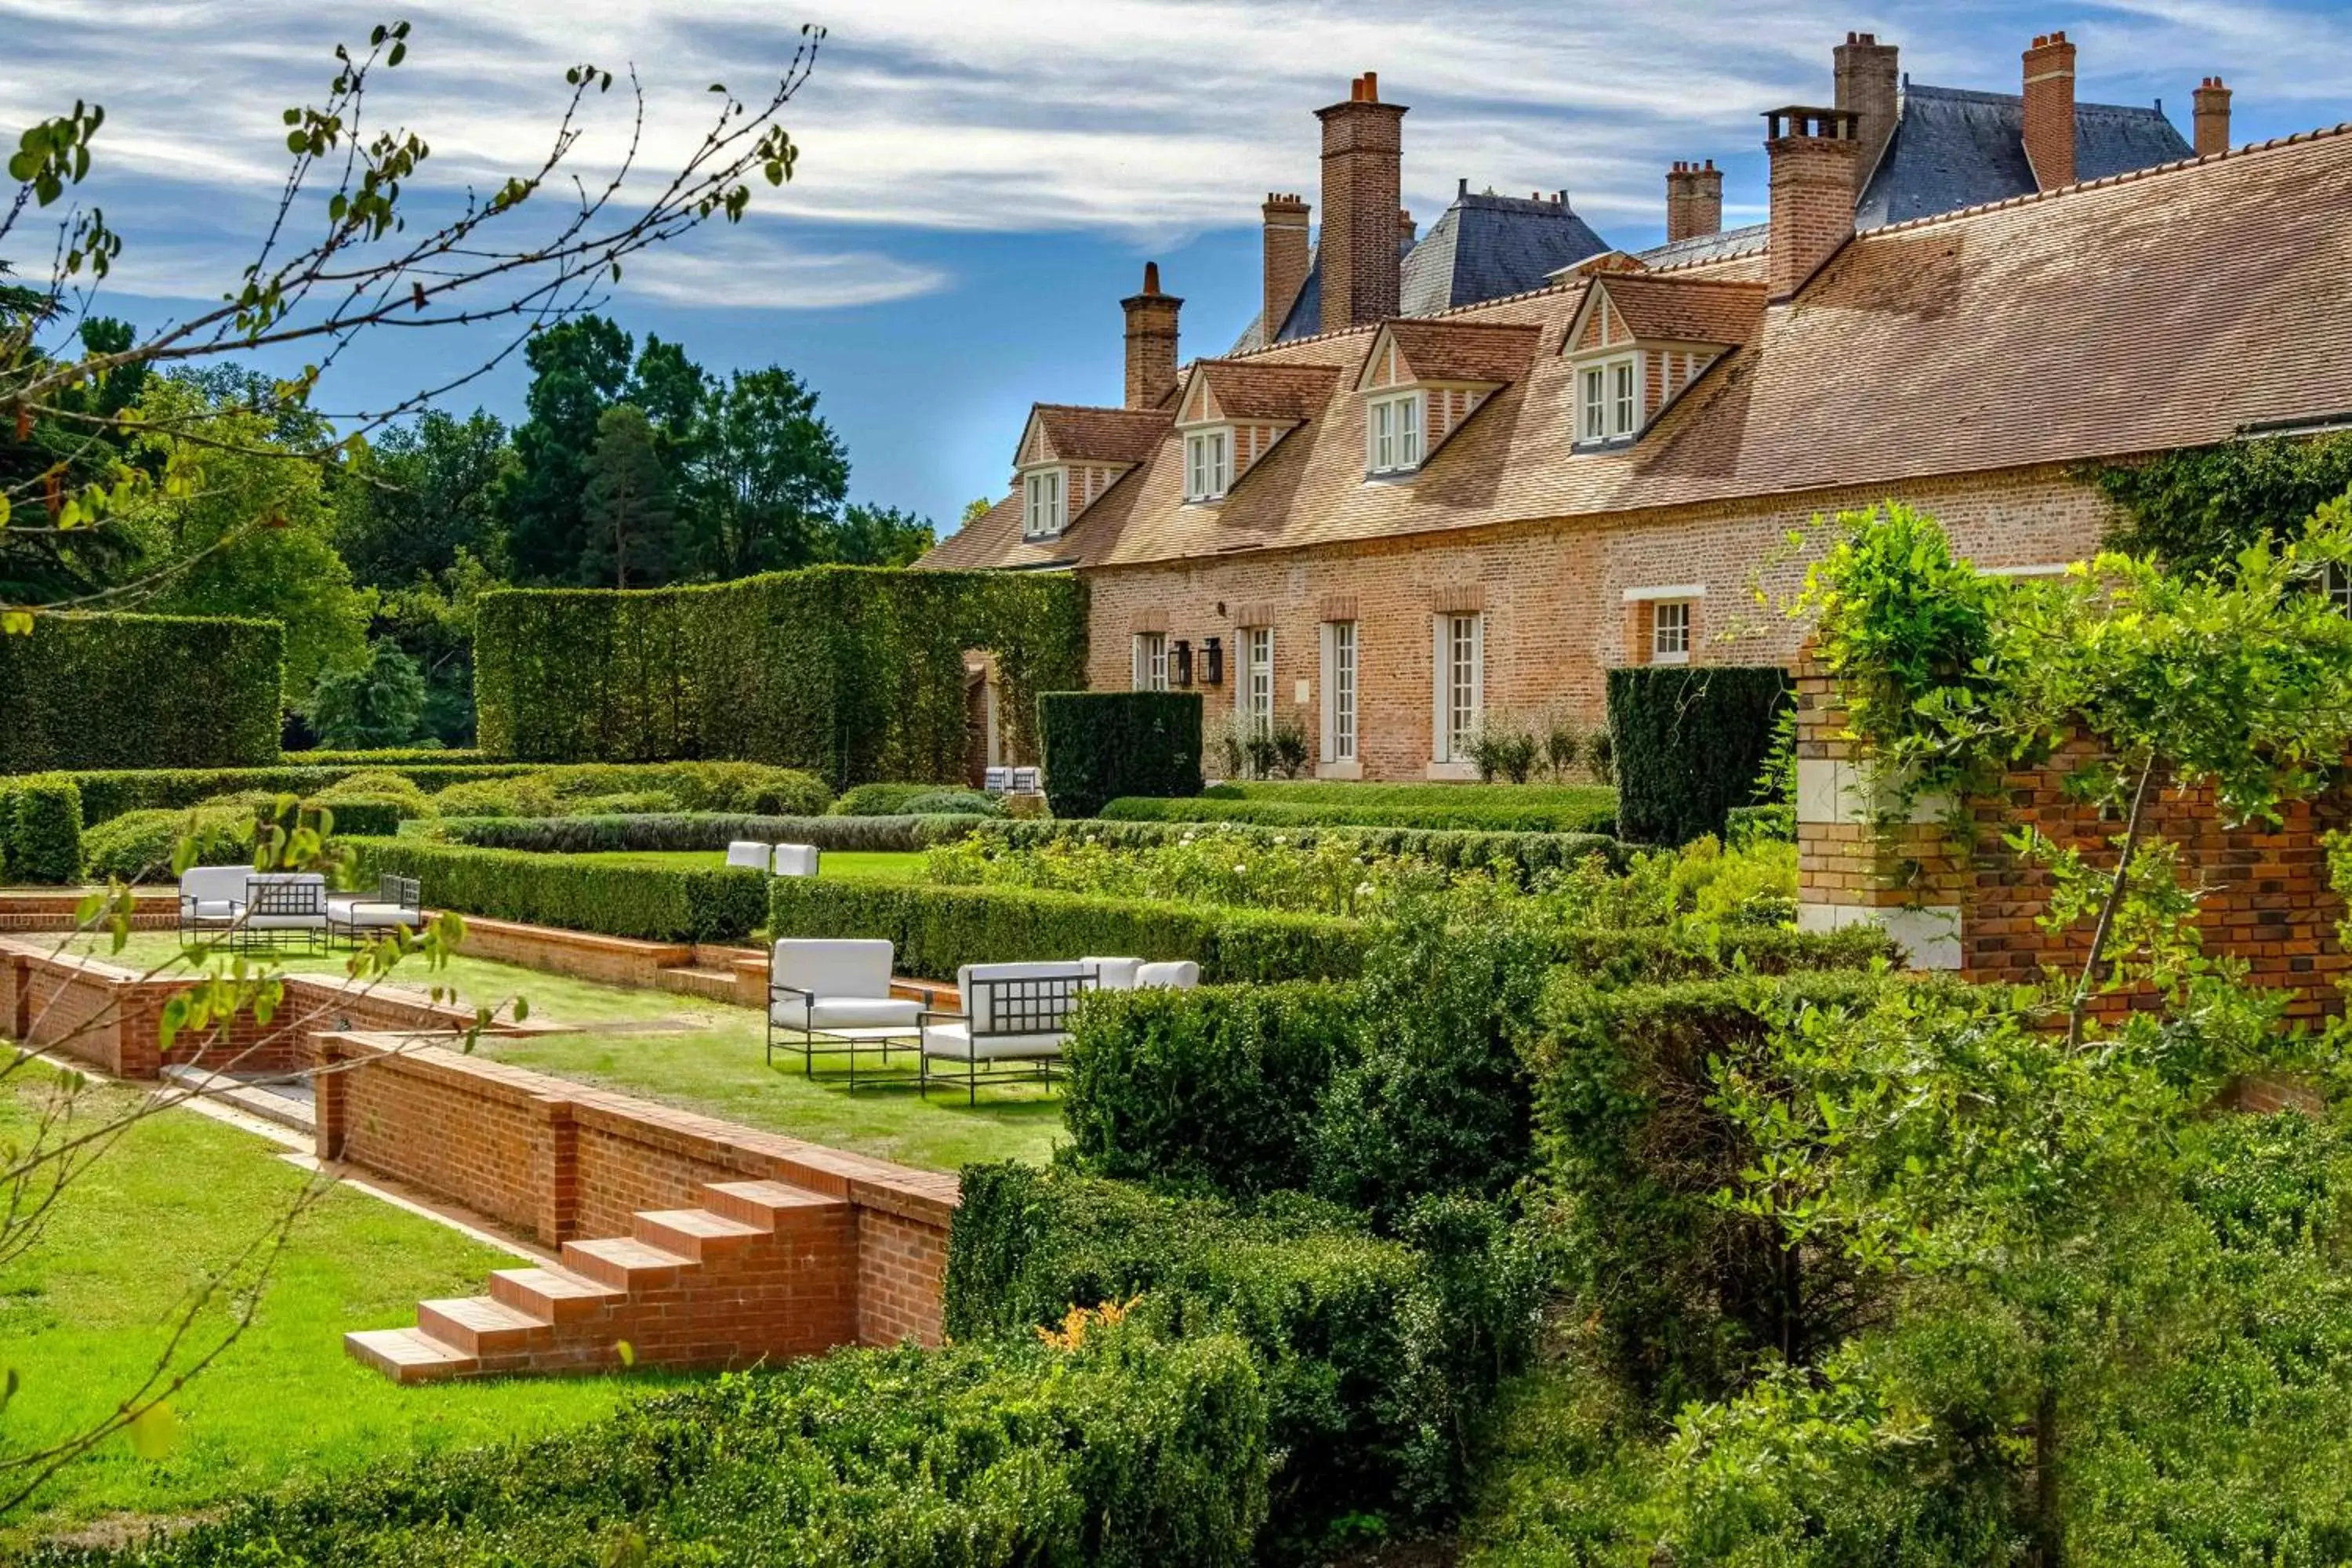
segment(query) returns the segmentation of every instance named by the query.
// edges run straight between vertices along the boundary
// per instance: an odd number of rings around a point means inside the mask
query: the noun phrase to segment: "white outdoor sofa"
[[[878,1053],[886,1064],[892,1050],[919,1046],[922,1003],[890,994],[895,953],[890,941],[865,939],[782,939],[772,947],[768,1008],[767,1051],[771,1066],[779,1045],[802,1053],[805,1077],[815,1078],[814,1058],[821,1055],[846,1057],[849,1085],[855,1088],[859,1055]]]
[[[341,938],[355,943],[375,933],[404,929],[415,933],[424,927],[420,881],[415,879],[385,874],[380,878],[374,892],[330,893],[325,900],[329,939]]]
[[[920,1089],[925,1095],[933,1078],[966,1085],[968,1103],[975,1103],[978,1084],[998,1078],[1052,1081],[1068,1037],[1068,1016],[1089,991],[1161,987],[1189,990],[1199,984],[1199,965],[1188,961],[1155,963],[1129,957],[1088,957],[1068,962],[966,965],[958,971],[961,1014],[925,1011],[922,1023]]]
[[[183,873],[180,883],[179,931],[184,939],[225,935],[240,948],[299,942],[308,947],[322,944],[329,935],[330,917],[326,879],[320,873],[258,872],[250,865],[229,867],[195,867]]]
[[[731,841],[727,849],[727,865],[752,868],[776,876],[813,877],[818,874],[821,852],[814,846],[789,844],[772,845],[754,841]]]

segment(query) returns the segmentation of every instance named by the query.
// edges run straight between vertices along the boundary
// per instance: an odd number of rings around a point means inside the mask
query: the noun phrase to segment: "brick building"
[[[1635,255],[1607,247],[1559,196],[1525,200],[1464,194],[1418,241],[1399,207],[1404,113],[1366,76],[1322,111],[1323,228],[1310,248],[1307,203],[1278,195],[1265,205],[1265,307],[1231,352],[1183,363],[1176,343],[1181,306],[1150,268],[1127,310],[1127,407],[1037,407],[1019,437],[1013,493],[927,556],[932,566],[1076,571],[1091,584],[1090,683],[1200,688],[1215,714],[1305,728],[1324,777],[1465,777],[1464,742],[1487,713],[1562,707],[1599,719],[1606,668],[1623,662],[1780,662],[1794,653],[1795,629],[1755,598],[1794,590],[1805,551],[1787,542],[1819,517],[1896,498],[1930,510],[1988,570],[2042,572],[2087,554],[2111,520],[2079,466],[2251,434],[2288,436],[2347,419],[2352,389],[2352,127],[2231,150],[2226,88],[2210,77],[2194,92],[2194,146],[2155,110],[2075,103],[2074,45],[2053,33],[2026,49],[2015,96],[1910,84],[1892,46],[1855,34],[1834,51],[1832,104],[1769,112],[1769,219],[1748,229],[1722,230],[1722,174],[1705,159],[1666,172],[1668,243]]]

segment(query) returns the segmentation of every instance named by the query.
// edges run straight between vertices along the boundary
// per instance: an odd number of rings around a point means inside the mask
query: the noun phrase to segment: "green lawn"
[[[421,970],[395,976],[404,985],[450,984],[466,1001],[501,1005],[519,994],[528,1000],[532,1019],[578,1026],[581,1034],[479,1041],[479,1054],[835,1147],[926,1168],[950,1170],[980,1159],[1045,1163],[1061,1131],[1058,1098],[1029,1084],[984,1089],[976,1108],[940,1089],[926,1101],[908,1088],[848,1089],[803,1078],[798,1058],[764,1061],[764,1025],[758,1011],[666,992],[635,990],[460,957],[436,974]],[[164,963],[178,950],[172,933],[136,933],[111,962],[143,970]],[[294,954],[281,960],[289,972],[341,972],[344,956]],[[911,1084],[910,1058],[899,1056],[892,1068]],[[103,938],[81,943],[105,953]]]
[[[119,1433],[54,1479],[0,1537],[14,1545],[114,1514],[179,1516],[304,1473],[376,1465],[415,1451],[531,1435],[606,1413],[623,1394],[623,1380],[587,1377],[401,1387],[345,1356],[341,1337],[347,1330],[412,1323],[419,1299],[478,1293],[490,1269],[513,1265],[514,1258],[365,1194],[339,1189],[300,1217],[262,1291],[254,1325],[173,1400],[161,1455],[144,1458]],[[189,1111],[169,1111],[140,1124],[66,1189],[36,1247],[0,1268],[0,1360],[21,1383],[0,1425],[0,1452],[18,1455],[86,1430],[142,1383],[198,1284],[275,1227],[308,1179],[273,1143]],[[0,1138],[26,1136],[39,1084],[0,1094]],[[198,1317],[183,1358],[219,1343],[231,1320],[219,1298]],[[79,1114],[92,1117],[129,1103],[131,1090],[88,1090]]]
[[[919,875],[924,857],[920,853],[835,851],[826,850],[820,857],[820,876],[830,878],[912,880]],[[724,851],[605,851],[586,853],[570,858],[602,862],[676,869],[686,868],[717,869],[725,867]]]

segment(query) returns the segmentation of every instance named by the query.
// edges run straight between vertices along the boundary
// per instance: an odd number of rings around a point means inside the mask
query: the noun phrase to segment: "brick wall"
[[[1130,632],[1139,615],[1164,615],[1171,640],[1222,637],[1227,651],[1225,684],[1202,689],[1212,722],[1232,709],[1239,685],[1238,616],[1273,616],[1276,712],[1290,711],[1305,681],[1296,714],[1309,736],[1319,736],[1320,625],[1326,600],[1353,600],[1359,628],[1359,760],[1368,779],[1414,779],[1430,775],[1433,601],[1450,589],[1483,590],[1486,709],[1532,712],[1558,703],[1591,725],[1605,717],[1605,669],[1627,659],[1626,589],[1679,584],[1707,587],[1693,662],[1772,663],[1793,658],[1797,634],[1785,616],[1754,606],[1748,589],[1759,584],[1781,603],[1801,585],[1803,559],[1786,559],[1785,536],[1822,516],[1883,503],[1886,491],[1856,489],[1757,502],[1492,528],[1150,565],[1091,568],[1090,686],[1123,689],[1132,682]],[[1990,567],[2063,563],[2092,553],[2112,514],[2104,498],[2053,468],[1906,485],[1900,498],[1939,517],[1961,552]]]
[[[320,1158],[390,1175],[418,1190],[458,1202],[552,1245],[583,1237],[629,1234],[636,1212],[693,1206],[704,1183],[777,1181],[846,1202],[856,1223],[838,1244],[855,1248],[855,1330],[861,1343],[940,1342],[948,1227],[958,1200],[956,1177],[902,1167],[438,1048],[357,1035],[329,1035],[319,1041],[318,1150]]]

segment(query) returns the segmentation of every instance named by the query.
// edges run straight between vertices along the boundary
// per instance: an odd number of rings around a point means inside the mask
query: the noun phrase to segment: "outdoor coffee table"
[[[893,1051],[902,1050],[920,1054],[919,1028],[911,1026],[793,1030],[801,1037],[795,1042],[788,1037],[777,1043],[787,1052],[796,1050],[803,1056],[804,1077],[814,1081],[840,1081],[852,1090],[860,1086],[857,1068],[860,1058],[879,1057],[886,1067]],[[895,1083],[912,1086],[914,1079],[881,1076],[868,1071],[864,1087],[883,1087]],[[833,1068],[820,1075],[814,1065],[819,1056],[846,1058],[846,1069]]]

